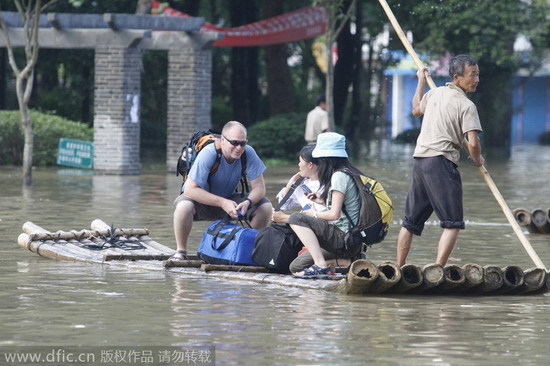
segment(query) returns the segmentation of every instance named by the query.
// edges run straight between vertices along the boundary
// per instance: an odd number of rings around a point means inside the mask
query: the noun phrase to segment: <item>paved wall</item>
[[[211,128],[211,74],[212,70],[211,49],[197,46],[168,51],[168,92],[167,121],[167,171],[176,172],[177,159],[181,153],[182,145],[198,130]]]
[[[96,49],[95,58],[94,171],[101,174],[133,175],[140,173],[140,104],[141,60],[142,52],[140,48],[108,47]],[[189,46],[168,51],[168,79],[167,154],[166,163],[168,172],[175,172],[178,158],[183,145],[197,130],[211,128],[211,49],[199,43],[194,44],[190,42]]]
[[[140,100],[141,62],[142,50],[137,48],[108,47],[95,49],[95,57],[94,144],[94,171],[98,173],[125,175],[135,175],[140,173]]]

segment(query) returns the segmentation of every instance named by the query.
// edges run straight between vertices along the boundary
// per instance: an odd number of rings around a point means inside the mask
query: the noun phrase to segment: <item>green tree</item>
[[[233,111],[233,118],[247,126],[255,122],[258,118],[260,99],[261,94],[258,81],[259,73],[259,47],[231,47],[231,91]],[[259,20],[258,15],[257,2],[253,0],[240,0],[229,2],[230,12],[232,27],[248,24]]]
[[[319,4],[324,7],[327,14],[327,23],[325,37],[325,47],[327,51],[326,97],[327,111],[328,112],[330,129],[334,131],[335,127],[334,90],[334,71],[332,50],[332,46],[337,39],[340,33],[350,18],[353,13],[356,1],[357,0],[351,0],[348,4],[343,0],[315,0],[314,3]]]
[[[295,111],[295,105],[296,105],[294,88],[288,64],[288,44],[282,44],[266,46],[265,50],[266,75],[267,85],[267,94],[269,102],[269,112],[271,116]],[[264,18],[270,18],[284,13],[284,1],[264,1]]]
[[[6,40],[7,46],[8,60],[16,78],[16,91],[21,117],[21,121],[24,134],[23,163],[23,187],[29,187],[32,185],[32,168],[33,156],[34,136],[29,106],[29,102],[32,94],[34,79],[34,71],[38,58],[39,45],[38,41],[39,27],[39,17],[45,10],[60,0],[51,0],[47,1],[43,4],[41,0],[31,0],[24,2],[17,0],[13,0],[22,21],[25,40],[24,53],[25,51],[25,60],[22,67],[15,58],[9,34],[9,30],[2,17],[0,17],[0,28]]]

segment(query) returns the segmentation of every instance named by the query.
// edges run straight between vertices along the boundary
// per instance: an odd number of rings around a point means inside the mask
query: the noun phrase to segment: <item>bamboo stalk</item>
[[[175,251],[169,247],[166,246],[155,241],[148,236],[144,235],[139,238],[139,239],[141,243],[147,246],[155,249],[162,253],[174,255]],[[188,259],[193,260],[194,260],[198,259],[196,255],[188,255]]]
[[[537,228],[534,224],[533,225],[531,212],[524,208],[517,208],[512,211],[513,216],[516,220],[520,226],[531,232],[535,233],[539,232]]]
[[[368,292],[368,290],[374,283],[379,275],[378,267],[371,262],[364,259],[360,259],[353,262],[350,267],[347,277],[347,287],[346,292],[349,294],[362,294]]]
[[[163,262],[163,266],[166,268],[175,267],[190,267],[199,268],[205,263],[201,260],[172,260],[168,259]]]
[[[536,267],[525,270],[523,274],[523,284],[508,294],[525,294],[529,293],[538,292],[542,289],[545,283],[546,277],[546,271],[540,268]]]
[[[461,267],[454,265],[447,265],[443,268],[444,274],[444,282],[435,289],[436,291],[445,292],[449,292],[459,287],[463,286],[466,280],[465,276],[464,271]]]
[[[120,254],[106,254],[102,257],[105,261],[124,260],[128,260],[132,261],[139,260],[156,260],[161,261],[169,259],[172,256],[169,254],[129,254],[124,253]]]
[[[136,236],[145,235],[149,235],[149,230],[144,228],[145,229],[129,229],[115,228],[115,235]],[[91,224],[91,229],[99,232],[106,233],[102,235],[108,235],[111,230],[111,226],[99,219],[95,219]]]
[[[392,262],[383,262],[377,266],[378,272],[379,274],[374,283],[374,284],[367,289],[367,293],[381,293],[386,291],[396,285],[400,281],[402,276],[400,268],[396,264]]]
[[[43,233],[50,233],[49,231],[29,221],[28,221],[23,224],[22,228],[23,232],[29,234],[29,235]]]
[[[462,266],[462,269],[464,273],[465,279],[464,283],[456,292],[464,292],[469,290],[483,283],[484,279],[484,274],[483,267],[477,264],[470,263]]]
[[[76,257],[73,252],[68,251],[61,245],[55,245],[56,243],[52,241],[31,241],[29,235],[25,233],[21,233],[18,238],[19,245],[25,247],[31,251],[36,253],[41,256],[56,260],[73,261],[71,262],[80,261],[90,263],[101,263],[102,261],[89,256],[87,257]]]
[[[497,290],[502,287],[504,274],[501,268],[497,266],[491,265],[483,266],[483,271],[484,281],[480,285],[471,289],[466,293],[475,294],[485,294]]]
[[[433,262],[432,264],[428,264],[423,267],[422,270],[423,281],[422,284],[414,289],[413,288],[414,292],[422,292],[433,289],[443,283],[445,279],[444,271],[442,266]]]
[[[539,208],[535,209],[531,212],[532,224],[536,227],[539,232],[544,233],[550,233],[550,222],[548,222],[547,217],[547,212],[545,212],[542,208]]]
[[[420,267],[412,264],[405,264],[400,268],[401,272],[401,278],[399,282],[394,286],[387,290],[388,293],[403,293],[413,289],[419,286],[423,283],[423,278],[422,271]]]
[[[205,272],[216,271],[244,272],[257,272],[261,273],[270,271],[265,267],[255,266],[233,265],[224,265],[206,264],[202,264],[200,268]]]
[[[524,277],[523,270],[517,266],[512,265],[508,266],[502,267],[503,277],[503,285],[498,289],[490,293],[492,294],[503,294],[507,293],[512,292],[524,284]]]

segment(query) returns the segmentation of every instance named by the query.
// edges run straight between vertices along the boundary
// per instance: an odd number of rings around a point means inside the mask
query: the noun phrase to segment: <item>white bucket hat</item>
[[[345,149],[345,136],[339,134],[334,132],[326,132],[318,135],[316,145],[312,153],[313,158],[330,157],[349,157]]]

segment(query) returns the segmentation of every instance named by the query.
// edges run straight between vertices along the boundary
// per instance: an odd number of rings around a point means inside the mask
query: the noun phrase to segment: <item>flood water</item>
[[[106,359],[99,363],[99,355],[113,347],[127,347],[136,353],[178,346],[189,350],[210,349],[216,365],[547,365],[550,339],[550,299],[548,295],[479,297],[390,295],[368,297],[348,296],[324,292],[209,279],[181,274],[58,261],[42,258],[18,246],[17,239],[23,222],[30,221],[51,231],[88,229],[92,220],[98,218],[117,227],[149,228],[152,239],[175,248],[172,232],[172,201],[179,188],[181,178],[165,173],[161,164],[143,169],[140,176],[95,176],[86,171],[62,168],[36,169],[32,190],[22,191],[19,169],[0,167],[0,364],[15,364],[5,360],[6,353],[44,350],[38,346],[48,346],[60,353],[78,350],[97,354],[96,364],[114,364]],[[517,238],[478,170],[465,163],[460,166],[464,186],[466,229],[460,235],[450,264],[517,265],[525,269],[535,266]],[[510,208],[550,208],[550,147],[520,146],[513,149],[512,159],[505,161],[487,161],[487,168]],[[381,143],[359,165],[364,172],[381,180],[394,201],[396,215],[387,239],[369,250],[368,257],[375,262],[394,260],[395,244],[411,169],[411,147]],[[434,261],[440,229],[433,216],[421,237],[414,240],[409,262],[424,265]],[[273,197],[295,170],[293,166],[269,168],[266,175],[269,197]],[[530,234],[528,239],[544,263],[550,267],[550,235]],[[191,251],[195,250],[206,224],[198,223],[191,236]],[[189,358],[164,364],[200,364],[198,359]],[[162,364],[142,358],[137,364]],[[58,362],[29,364],[62,364]]]

